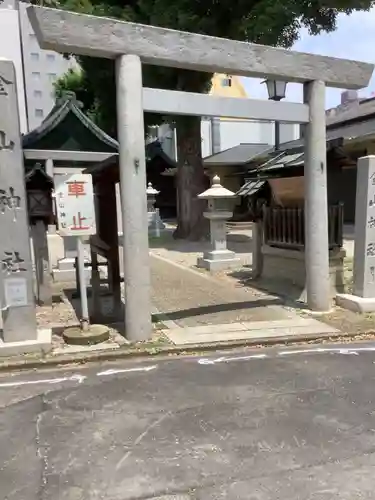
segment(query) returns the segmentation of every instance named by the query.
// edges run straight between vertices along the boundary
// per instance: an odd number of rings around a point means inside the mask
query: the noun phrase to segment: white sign
[[[12,307],[19,307],[28,305],[27,292],[27,280],[24,278],[6,278],[4,281],[5,297],[5,301],[7,308]]]
[[[82,236],[96,234],[94,198],[92,179],[91,174],[74,174],[72,175],[59,175],[55,176],[55,192],[56,210],[58,221],[58,231],[61,236]]]

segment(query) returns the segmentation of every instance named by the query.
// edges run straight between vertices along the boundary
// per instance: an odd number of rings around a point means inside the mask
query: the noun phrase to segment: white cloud
[[[343,15],[339,15],[336,32],[331,33],[327,33],[317,36],[310,36],[305,29],[302,32],[299,41],[295,44],[293,48],[298,51],[369,62],[375,64],[375,55],[374,51],[375,41],[375,7],[368,12],[355,12],[349,16]],[[244,79],[246,89],[250,97],[259,98],[267,98],[267,93],[265,85],[261,85],[261,80],[255,79]],[[293,101],[302,101],[302,89],[301,85],[291,83],[288,85],[286,100]],[[328,88],[326,96],[326,108],[338,105],[340,101],[341,90]],[[375,77],[374,75],[368,88],[359,92],[364,96],[368,95],[375,90]]]

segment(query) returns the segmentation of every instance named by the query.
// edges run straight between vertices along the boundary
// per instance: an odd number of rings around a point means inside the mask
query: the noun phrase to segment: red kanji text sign
[[[96,234],[94,199],[92,177],[88,174],[74,174],[72,175],[59,175],[55,176],[55,190],[56,210],[58,221],[58,231],[61,236],[82,236]]]
[[[84,181],[79,181],[75,180],[73,181],[69,181],[66,183],[68,187],[68,196],[73,196],[77,198],[80,196],[86,196],[85,186],[86,182]]]

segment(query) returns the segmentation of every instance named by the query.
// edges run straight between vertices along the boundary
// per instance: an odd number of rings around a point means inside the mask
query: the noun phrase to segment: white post
[[[329,259],[328,236],[328,213],[327,190],[326,155],[326,128],[325,105],[325,84],[321,81],[313,81],[304,84],[304,102],[309,105],[310,113],[310,121],[305,130],[305,162],[304,171],[305,193],[305,254],[307,303],[309,308],[314,311],[328,311],[330,306]]]
[[[77,252],[78,258],[77,258],[79,281],[80,291],[81,309],[81,325],[83,330],[87,330],[89,325],[89,315],[88,306],[87,291],[85,273],[85,269],[84,246],[83,241],[81,237],[77,237]]]
[[[150,279],[147,212],[145,150],[142,93],[142,70],[140,58],[134,55],[122,55],[116,61],[117,126],[118,131],[120,180],[123,232],[123,249],[125,300],[125,325],[126,337],[132,341],[143,341],[151,338],[152,330],[151,318]]]
[[[117,224],[118,236],[123,235],[122,211],[122,206],[120,188],[120,183],[116,183],[115,187],[116,195],[116,206],[117,220]]]
[[[156,208],[155,211],[155,237],[159,238],[160,236],[161,222],[159,208]]]

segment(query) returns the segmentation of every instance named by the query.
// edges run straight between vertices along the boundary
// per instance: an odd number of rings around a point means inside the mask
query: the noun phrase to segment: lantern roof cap
[[[149,195],[155,195],[159,194],[160,191],[157,190],[153,188],[152,184],[153,183],[149,182],[146,190],[146,194]]]
[[[198,198],[203,199],[228,198],[231,198],[235,196],[235,193],[225,188],[221,185],[219,176],[215,175],[212,180],[212,184],[210,188],[198,195]]]

